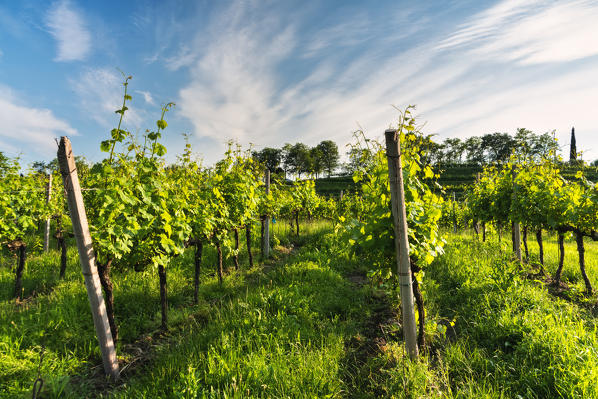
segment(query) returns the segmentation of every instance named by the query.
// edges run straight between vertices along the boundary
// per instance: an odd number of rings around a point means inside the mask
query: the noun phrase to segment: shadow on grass
[[[22,294],[23,300],[40,295],[45,295],[49,293],[58,285],[63,281],[59,278],[60,260],[60,255],[56,250],[46,254],[30,254],[27,259],[25,268],[22,279],[23,289]],[[0,268],[0,301],[15,300],[14,291],[15,275],[14,268],[11,264],[4,262],[4,268]],[[77,256],[75,249],[70,249],[67,262],[67,272],[65,280],[70,280],[81,274]]]
[[[255,269],[228,277],[222,287],[215,280],[203,284],[200,293],[200,303],[184,322],[172,330],[168,338],[152,349],[139,366],[128,368],[124,376],[127,385],[107,393],[128,396],[175,396],[185,392],[193,392],[192,396],[201,394],[281,397],[286,396],[324,396],[341,392],[344,388],[338,376],[339,366],[343,361],[345,341],[357,333],[358,323],[368,313],[363,309],[367,305],[364,292],[358,290],[332,269],[292,256],[284,266],[284,257],[265,272]]]

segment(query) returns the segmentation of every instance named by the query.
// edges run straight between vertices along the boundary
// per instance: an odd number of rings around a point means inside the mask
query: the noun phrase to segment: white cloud
[[[465,46],[473,42],[478,42],[484,39],[492,38],[500,28],[510,21],[518,21],[523,14],[538,3],[537,1],[533,2],[522,2],[518,0],[501,1],[494,6],[479,13],[471,17],[446,39],[441,41],[437,47],[440,48],[447,48],[461,46]]]
[[[30,107],[24,104],[6,87],[0,86],[0,119],[2,123],[0,127],[0,136],[2,143],[2,148],[10,152],[25,151],[44,156],[55,154],[56,148],[54,138],[63,135],[76,136],[78,132],[65,121],[58,118],[48,109]]]
[[[124,77],[116,71],[106,68],[88,68],[75,79],[71,79],[69,83],[80,99],[80,105],[84,113],[104,127],[114,127],[118,122],[119,115],[115,114],[115,110],[120,109],[123,103],[124,88],[123,87]],[[140,127],[142,120],[139,108],[134,105],[139,103],[134,100],[127,103],[128,109],[125,114],[124,120],[125,126]]]
[[[57,41],[58,51],[55,61],[69,61],[84,60],[90,52],[91,46],[91,36],[85,25],[85,21],[80,13],[73,8],[69,0],[63,0],[53,4],[46,15],[46,25],[52,35]]]
[[[598,53],[597,30],[590,31],[593,21],[598,21],[598,5],[583,1],[563,3],[509,1],[502,2],[466,20],[443,40],[437,35],[434,18],[424,23],[414,17],[400,26],[400,31],[424,31],[426,40],[414,47],[383,40],[392,33],[363,28],[363,37],[373,37],[372,45],[364,45],[357,40],[341,40],[341,28],[330,27],[306,36],[319,40],[305,42],[304,32],[299,36],[299,26],[284,19],[284,14],[270,13],[251,2],[238,2],[211,22],[207,47],[190,47],[187,51],[191,80],[180,92],[179,113],[193,123],[196,135],[222,142],[231,138],[271,146],[300,141],[313,145],[324,139],[337,140],[340,144],[348,141],[358,122],[371,134],[379,136],[398,116],[391,104],[403,107],[409,104],[417,104],[428,133],[440,133],[440,139],[452,136],[464,137],[500,131],[514,132],[517,127],[526,127],[540,133],[556,128],[563,143],[568,141],[569,128],[575,124],[579,148],[587,148],[589,158],[598,156],[598,148],[591,148],[598,123],[592,109],[598,102],[597,58],[586,59]],[[300,61],[302,73],[289,78],[288,67]],[[344,58],[343,48],[354,51],[356,56]],[[340,39],[342,46],[334,45]]]
[[[272,103],[277,89],[273,76],[276,65],[293,51],[295,40],[292,28],[279,26],[279,21],[267,16],[260,20],[245,20],[244,15],[252,5],[248,3],[237,3],[225,13],[228,22],[225,29],[216,31],[210,46],[203,51],[203,56],[197,60],[191,70],[192,80],[191,84],[180,92],[179,113],[191,120],[198,134],[220,140],[224,137],[235,138],[244,142],[255,140],[255,133],[267,134],[280,125],[280,119],[284,117]],[[219,26],[222,21],[216,20],[213,26]]]
[[[155,105],[154,99],[153,98],[150,92],[148,91],[135,90],[135,92],[140,94],[143,96],[144,100],[147,104],[154,105]]]
[[[359,23],[361,33],[341,34],[352,26],[350,22],[342,22],[339,27],[332,26],[311,33],[303,43],[296,32],[298,28],[262,10],[260,20],[248,17],[257,12],[247,3],[238,2],[219,18],[212,21],[214,26],[226,26],[225,30],[214,30],[212,43],[208,48],[196,49],[195,54],[197,58],[191,69],[192,81],[180,92],[179,113],[194,123],[196,135],[222,141],[232,138],[245,143],[251,142],[266,145],[280,146],[286,142],[302,141],[312,145],[324,139],[337,139],[341,144],[350,140],[350,133],[358,128],[358,122],[366,127],[384,129],[397,115],[391,104],[397,102],[396,92],[403,85],[411,84],[412,77],[430,63],[430,56],[418,49],[389,55],[377,49],[339,65],[337,58],[338,45],[349,49],[376,33],[387,34],[377,29],[369,33],[367,27]],[[285,81],[280,70],[282,63],[290,64],[307,55],[311,58],[319,55],[305,75],[296,80]],[[429,81],[424,85],[420,82],[417,91],[435,90],[437,85],[462,73],[464,68],[442,76],[425,75]]]
[[[450,107],[440,108],[425,114],[430,129],[443,132],[445,136],[466,137],[474,134],[479,135],[496,131],[513,133],[519,127],[525,127],[538,133],[542,133],[556,129],[561,144],[567,144],[569,140],[569,133],[572,126],[576,127],[579,148],[586,150],[591,157],[598,156],[598,147],[595,140],[597,119],[592,108],[598,101],[598,82],[592,78],[595,74],[596,64],[589,67],[576,69],[570,72],[541,82],[535,81],[520,85],[508,80],[502,80],[486,86],[484,90],[476,89],[477,93],[469,91],[467,96],[463,96]],[[425,110],[433,98],[425,98],[421,104]],[[462,86],[458,85],[449,89],[459,91]]]
[[[525,2],[506,0],[483,12],[474,16],[457,31],[438,45],[439,49],[453,49],[460,47],[473,46],[471,54],[487,57],[505,62],[517,62],[525,65],[569,61],[598,55],[598,30],[595,25],[598,20],[598,3],[590,1],[555,2],[537,1]]]

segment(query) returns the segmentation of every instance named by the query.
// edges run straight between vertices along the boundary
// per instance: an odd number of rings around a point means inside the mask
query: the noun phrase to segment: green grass
[[[70,248],[66,279],[58,281],[59,254],[53,250],[48,254],[33,253],[29,255],[23,278],[24,286],[24,302],[15,302],[13,298],[14,273],[11,269],[15,260],[11,257],[3,257],[0,274],[0,397],[28,396],[36,377],[41,347],[45,348],[41,372],[46,382],[46,391],[50,397],[59,397],[59,393],[73,388],[69,382],[71,376],[81,375],[88,376],[92,373],[91,369],[101,363],[85,289],[76,251]],[[158,284],[156,273],[151,270],[140,272],[123,272],[116,268],[113,272],[116,320],[120,329],[119,353],[142,336],[158,329],[160,321]],[[198,307],[191,306],[192,290],[192,252],[188,250],[185,255],[174,260],[168,268],[170,322],[174,326],[186,323],[190,316],[198,313]],[[205,251],[202,272],[202,294],[205,300],[199,307],[213,308],[213,303],[219,303],[241,276],[231,276],[222,288],[218,285],[215,271],[216,255],[214,250],[210,248]],[[289,225],[283,221],[279,221],[272,230],[277,239],[287,243],[291,240],[298,244],[304,244],[310,236],[330,225],[324,222],[302,222],[300,238],[291,235]],[[257,227],[254,231],[253,251],[255,260],[259,262],[259,232]],[[247,257],[243,246],[239,262],[247,268]],[[232,269],[232,262],[229,258],[226,262],[228,267]],[[79,397],[82,391],[76,391],[72,397]],[[77,379],[77,385],[86,386]]]
[[[596,322],[593,315],[576,305],[551,296],[541,281],[525,279],[516,265],[500,257],[506,252],[497,245],[479,243],[468,238],[455,240],[448,248],[445,257],[430,268],[429,275],[437,284],[430,291],[430,299],[437,314],[448,319],[455,319],[456,340],[440,347],[439,353],[448,374],[451,390],[455,397],[536,397],[598,397],[598,340],[596,334]],[[474,262],[471,254],[476,254]]]
[[[117,392],[117,397],[296,397],[300,396],[317,397],[335,396],[342,391],[342,382],[338,377],[340,360],[344,353],[344,338],[355,330],[353,319],[360,310],[360,303],[349,300],[353,297],[349,283],[329,269],[323,269],[313,262],[296,258],[283,267],[278,267],[266,274],[256,271],[228,280],[224,288],[215,292],[202,292],[203,317],[186,325],[173,337],[173,341],[152,356],[150,368],[132,379],[130,388]],[[211,308],[205,304],[215,299],[217,293],[218,305]]]
[[[584,300],[583,295],[585,288],[584,282],[581,276],[579,268],[577,248],[574,235],[568,234],[565,240],[565,257],[562,278],[570,287],[569,295],[577,297],[580,300]],[[558,265],[558,250],[557,237],[556,233],[543,231],[544,261],[547,272],[552,275],[556,272]],[[586,271],[591,281],[592,285],[598,287],[598,242],[593,242],[590,238],[584,238]],[[494,246],[497,251],[507,254],[511,252],[512,244],[510,238],[510,231],[504,232],[500,244],[496,232],[489,232],[487,235],[487,240],[489,244]],[[528,245],[531,264],[539,264],[539,247],[536,240],[535,232],[529,230],[528,235]],[[474,231],[470,229],[466,232],[462,232],[458,234],[458,238],[475,238]],[[595,301],[597,298],[585,298],[585,301]],[[525,258],[524,245],[521,246],[522,254]]]
[[[584,286],[578,270],[575,243],[567,240],[565,273],[572,301],[552,296],[543,282],[529,278],[531,266],[522,269],[510,261],[510,243],[491,235],[487,243],[478,242],[469,232],[450,236],[445,254],[426,269],[423,287],[427,310],[428,351],[416,362],[407,361],[401,342],[400,316],[395,295],[363,280],[367,266],[358,259],[351,259],[327,232],[331,229],[327,222],[303,223],[300,239],[293,236],[287,223],[279,221],[271,229],[283,246],[273,251],[273,258],[248,270],[245,256],[241,257],[242,271],[230,271],[221,287],[217,281],[214,250],[208,250],[203,263],[199,305],[192,305],[192,252],[174,260],[168,270],[170,331],[160,334],[159,294],[156,272],[114,272],[116,317],[122,336],[117,347],[124,379],[113,387],[101,377],[101,363],[76,252],[70,249],[66,280],[58,281],[58,253],[31,255],[23,278],[26,300],[19,304],[12,300],[12,259],[4,256],[0,268],[0,398],[30,397],[42,345],[46,349],[40,373],[45,382],[43,397],[191,398],[200,397],[318,397],[501,398],[598,397],[598,345],[597,326],[592,306],[596,299],[582,296]],[[593,283],[598,284],[597,243],[586,243],[587,270]],[[554,236],[545,238],[547,271],[556,270],[556,244]],[[533,261],[538,246],[530,240]]]

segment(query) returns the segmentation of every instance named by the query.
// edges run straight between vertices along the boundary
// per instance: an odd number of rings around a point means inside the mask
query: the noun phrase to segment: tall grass
[[[563,279],[570,287],[569,295],[580,297],[585,290],[585,286],[579,270],[578,255],[575,239],[572,233],[566,234],[565,245],[565,256],[563,272]],[[553,276],[558,266],[558,259],[559,255],[558,251],[557,234],[554,232],[543,231],[544,260],[546,271]],[[593,285],[598,284],[598,243],[593,241],[589,238],[585,236],[584,241],[585,249],[586,271]],[[487,240],[489,244],[499,252],[510,255],[512,246],[510,231],[506,230],[503,234],[502,240],[499,242],[498,235],[493,231],[487,234]],[[535,232],[531,231],[528,234],[528,245],[531,264],[539,264],[539,248],[535,236]],[[467,229],[454,235],[450,233],[451,241],[456,237],[464,239],[470,238],[474,241],[481,241],[481,232],[479,238],[472,229]],[[525,258],[523,244],[522,246],[522,253]],[[590,297],[585,300],[593,300]]]
[[[60,393],[69,387],[70,376],[90,375],[92,368],[101,364],[100,357],[82,276],[73,242],[69,244],[67,273],[64,281],[58,278],[60,254],[53,250],[46,254],[34,251],[29,255],[24,277],[24,301],[18,303],[13,299],[14,275],[13,271],[14,259],[5,253],[0,259],[0,379],[0,397],[15,397],[29,392],[37,376],[40,354],[43,348],[44,354],[41,372],[46,379],[45,387],[48,392]],[[117,268],[113,270],[116,320],[120,328],[119,354],[125,355],[123,349],[144,335],[158,329],[160,321],[159,292],[156,272],[152,270],[137,272]],[[191,250],[169,264],[168,276],[170,316],[174,326],[187,322],[189,316],[197,312],[197,308],[192,306],[193,254]],[[227,260],[226,265],[232,275],[222,288],[217,284],[216,271],[216,252],[210,247],[205,247],[201,280],[203,295],[208,295],[210,303],[206,306],[211,307],[213,302],[219,304],[228,288],[237,278],[232,271],[232,260]],[[301,243],[309,239],[309,235],[330,227],[328,222],[314,222],[303,225],[299,239],[291,234],[289,229],[275,232],[273,241],[294,242]],[[253,228],[253,243],[254,259],[259,260],[259,224]],[[241,240],[240,264],[247,269],[248,260],[244,245],[245,241]]]
[[[528,280],[516,264],[509,261],[508,250],[496,244],[485,244],[469,239],[456,238],[448,248],[445,256],[433,264],[428,274],[438,284],[430,291],[430,300],[438,316],[456,320],[455,340],[447,342],[439,348],[438,352],[448,375],[451,389],[455,397],[547,397],[597,397],[598,385],[596,320],[592,314],[576,305],[550,295],[543,281]]]

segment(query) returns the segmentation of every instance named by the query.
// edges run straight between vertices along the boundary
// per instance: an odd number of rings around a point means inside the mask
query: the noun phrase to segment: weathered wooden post
[[[264,233],[262,237],[262,254],[264,258],[268,258],[270,249],[269,231],[270,219],[270,215],[266,214],[264,217]],[[264,178],[265,184],[265,190],[267,196],[270,192],[270,173],[269,169],[266,169]]]
[[[520,226],[519,222],[513,222],[513,237],[514,251],[517,258],[520,263],[522,262],[521,243],[521,235]],[[516,201],[516,195],[517,187],[515,181],[517,173],[516,169],[514,164],[512,167],[512,179],[513,185],[512,202]]]
[[[453,233],[456,233],[457,231],[457,222],[455,206],[456,198],[454,190],[452,194],[453,199],[452,203],[453,223]]]
[[[44,241],[43,248],[44,252],[48,252],[49,248],[50,234],[51,223],[51,219],[49,216],[46,220],[44,235]],[[48,176],[47,190],[46,195],[46,201],[49,205],[51,199],[52,179],[52,174],[51,172]]]
[[[408,236],[404,192],[402,169],[400,157],[400,144],[397,130],[386,130],[385,133],[389,173],[390,190],[392,207],[392,212],[395,236],[395,244],[396,258],[399,278],[402,313],[403,317],[403,329],[406,345],[410,358],[414,359],[418,357],[418,353],[412,282],[412,276],[410,264]]]
[[[60,142],[58,152],[58,159],[66,193],[68,206],[78,250],[82,271],[84,277],[97,337],[99,342],[105,373],[117,381],[120,374],[113,340],[107,315],[99,277],[97,271],[95,253],[93,247],[80,186],[76,169],[74,156],[69,138],[62,136]]]

